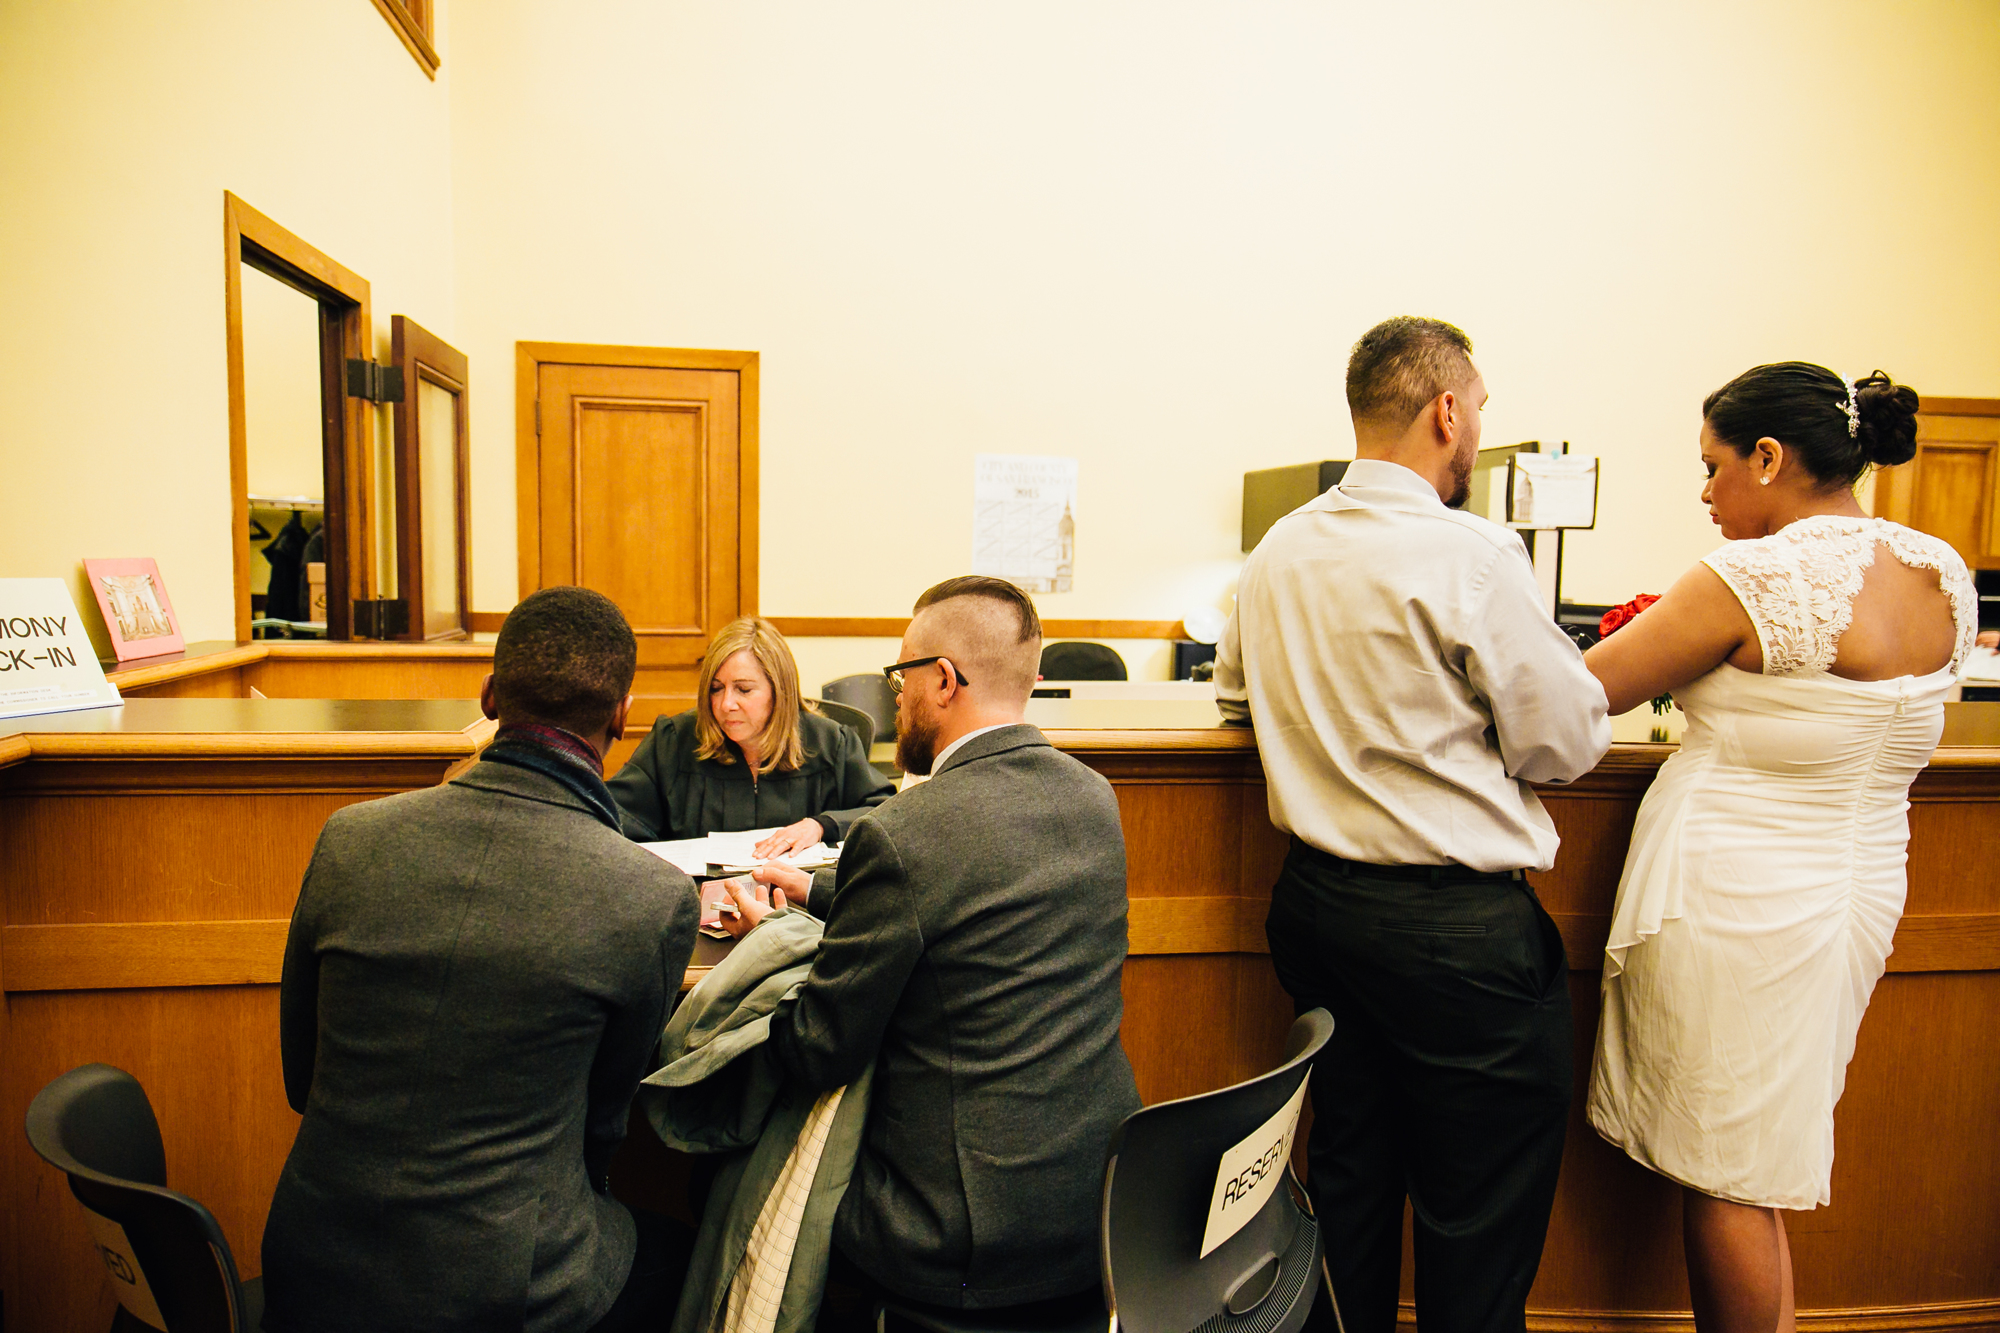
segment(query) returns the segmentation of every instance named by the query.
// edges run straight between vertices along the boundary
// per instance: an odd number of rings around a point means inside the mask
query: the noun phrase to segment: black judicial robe
[[[828,843],[844,841],[854,821],[895,794],[894,784],[871,765],[857,735],[832,719],[804,710],[799,717],[805,759],[796,771],[763,773],[754,782],[738,751],[734,763],[697,759],[696,712],[691,711],[658,719],[627,765],[607,784],[622,813],[624,833],[636,841],[680,840],[727,832],[784,826],[806,818],[818,818]]]

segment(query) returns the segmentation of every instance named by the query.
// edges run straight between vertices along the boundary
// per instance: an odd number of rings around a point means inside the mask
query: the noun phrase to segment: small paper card
[[[135,1318],[151,1327],[164,1330],[167,1326],[144,1272],[140,1267],[127,1234],[121,1224],[84,1206],[82,1211],[94,1243],[112,1280],[111,1285],[120,1304]]]
[[[1284,1178],[1309,1080],[1302,1077],[1298,1089],[1285,1105],[1257,1130],[1222,1155],[1202,1243],[1201,1257],[1206,1257],[1255,1216]]]
[[[1507,518],[1510,527],[1537,530],[1590,528],[1595,526],[1599,459],[1569,454],[1520,453],[1510,459]]]
[[[58,578],[0,579],[0,718],[108,707],[122,703],[116,688],[107,681],[79,617],[67,584]]]
[[[119,662],[183,651],[186,644],[162,578],[153,559],[86,559],[83,565]]]

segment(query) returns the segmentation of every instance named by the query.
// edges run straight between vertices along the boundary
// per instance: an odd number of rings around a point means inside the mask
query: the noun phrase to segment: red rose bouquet
[[[1611,608],[1600,619],[1598,630],[1600,641],[1627,624],[1660,599],[1656,594],[1640,594],[1628,602]],[[1664,714],[1674,706],[1671,693],[1664,693],[1652,700],[1652,706],[1656,714]]]

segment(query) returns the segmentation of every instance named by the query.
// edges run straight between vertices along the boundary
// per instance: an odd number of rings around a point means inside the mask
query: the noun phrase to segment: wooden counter
[[[117,708],[0,722],[0,1229],[0,1279],[8,1327],[27,1331],[105,1328],[114,1308],[105,1275],[62,1178],[33,1155],[21,1129],[29,1100],[49,1079],[80,1064],[103,1060],[136,1074],[162,1121],[170,1184],[202,1200],[218,1217],[245,1272],[254,1275],[270,1196],[298,1122],[285,1103],[276,1040],[278,979],[287,924],[311,848],[328,815],[347,804],[434,784],[474,755],[492,729],[469,700],[134,699]]]
[[[284,1104],[276,1036],[276,982],[286,919],[319,826],[340,805],[437,781],[480,740],[471,702],[346,703],[237,697],[297,669],[354,696],[406,680],[414,693],[484,674],[490,649],[260,643],[201,655],[177,676],[119,675],[127,691],[222,682],[214,699],[133,698],[119,714],[73,714],[0,729],[0,1130],[0,1284],[17,1330],[104,1327],[111,1299],[66,1189],[28,1150],[18,1128],[32,1093],[67,1067],[102,1059],[139,1075],[162,1118],[171,1181],[215,1210],[247,1275],[256,1273],[264,1214],[297,1123]],[[1862,1033],[1839,1113],[1833,1207],[1791,1217],[1801,1326],[1828,1332],[2000,1328],[2000,1027],[2000,895],[1986,865],[2000,841],[2000,705],[1952,706],[1946,744],[1915,786],[1909,908]],[[1147,1101],[1207,1090],[1259,1072],[1274,1061],[1292,1013],[1265,956],[1263,917],[1286,845],[1267,820],[1263,776],[1250,732],[1214,726],[1204,707],[1043,699],[1029,718],[1115,785],[1125,824],[1131,905],[1124,1040]],[[1565,842],[1555,870],[1535,884],[1561,927],[1574,969],[1579,1096],[1545,1261],[1530,1301],[1533,1327],[1571,1333],[1689,1329],[1675,1191],[1596,1139],[1579,1114],[1597,1016],[1598,960],[1637,803],[1670,745],[1619,745],[1585,781],[1543,794]],[[636,1141],[622,1157],[626,1193],[657,1194],[659,1158]]]

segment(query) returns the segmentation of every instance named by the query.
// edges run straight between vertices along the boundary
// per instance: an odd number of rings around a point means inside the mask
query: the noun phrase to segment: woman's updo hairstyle
[[[1856,382],[1850,402],[1850,386],[1827,368],[1798,361],[1755,366],[1708,396],[1703,405],[1704,420],[1716,438],[1748,458],[1759,438],[1774,438],[1796,454],[1810,475],[1828,489],[1851,487],[1869,465],[1894,466],[1914,457],[1919,394],[1878,371]]]

